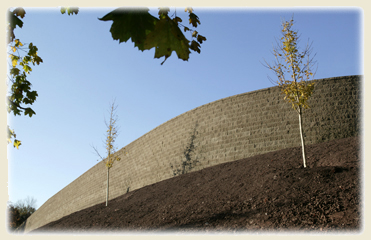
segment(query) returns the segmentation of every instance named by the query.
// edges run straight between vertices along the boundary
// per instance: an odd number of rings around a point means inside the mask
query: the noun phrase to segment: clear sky
[[[32,108],[36,113],[34,117],[8,115],[8,123],[22,142],[19,151],[8,144],[8,186],[9,200],[13,202],[30,196],[36,199],[38,208],[48,199],[96,164],[98,159],[91,146],[95,145],[103,156],[105,153],[103,144],[106,127],[103,120],[108,117],[109,103],[116,99],[118,110],[120,132],[115,146],[121,148],[163,123],[187,111],[216,100],[238,94],[273,86],[267,76],[275,77],[262,64],[263,60],[273,61],[272,46],[280,35],[281,18],[289,20],[294,13],[295,27],[301,34],[301,47],[309,40],[313,42],[313,52],[317,53],[318,70],[315,78],[323,78],[363,74],[362,48],[363,14],[359,8],[291,8],[269,9],[233,8],[229,9],[193,8],[202,23],[196,30],[208,39],[201,46],[201,54],[192,52],[188,61],[179,60],[175,53],[161,66],[162,59],[154,59],[154,50],[142,52],[137,50],[131,41],[121,44],[113,40],[109,31],[113,21],[104,22],[97,20],[115,8],[105,8],[93,9],[81,8],[78,15],[69,16],[61,14],[58,8],[51,8],[47,10],[25,8],[24,28],[15,30],[16,37],[25,43],[32,43],[38,47],[38,54],[44,61],[41,65],[33,67],[33,71],[28,78],[39,96]],[[178,7],[177,12],[187,24],[187,18],[184,14],[184,8]],[[154,8],[153,15],[158,12]]]

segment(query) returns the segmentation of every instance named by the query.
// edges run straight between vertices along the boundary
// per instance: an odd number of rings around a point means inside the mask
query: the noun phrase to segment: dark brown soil
[[[302,167],[301,147],[286,149],[223,164],[186,174],[138,189],[111,200],[106,208],[105,202],[69,215],[35,230],[30,233],[93,233],[98,231],[102,233],[125,232],[135,233],[192,232],[204,233],[225,232],[229,233],[236,232],[242,233],[265,232],[327,232],[331,231],[342,232],[360,232],[362,228],[361,189],[361,149],[360,138],[353,137],[307,146],[307,169]]]

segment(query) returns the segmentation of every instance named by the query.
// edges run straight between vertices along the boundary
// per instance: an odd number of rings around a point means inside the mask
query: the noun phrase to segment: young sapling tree
[[[105,165],[107,169],[107,181],[106,200],[106,206],[108,205],[109,195],[109,170],[113,167],[113,163],[116,161],[120,161],[121,159],[120,157],[115,154],[116,150],[115,146],[114,148],[114,143],[118,134],[117,130],[116,123],[118,119],[116,112],[117,107],[114,102],[113,102],[110,107],[110,116],[109,123],[105,122],[107,128],[108,128],[106,132],[106,139],[105,146],[107,153],[107,157],[103,158],[99,153],[97,149],[98,148],[93,147],[96,153],[101,159],[101,160],[105,162]]]
[[[284,99],[291,103],[293,108],[298,113],[299,119],[299,126],[302,149],[303,165],[306,169],[306,163],[305,144],[303,132],[302,116],[303,110],[309,108],[307,101],[312,94],[314,87],[314,82],[308,82],[309,80],[313,80],[314,73],[313,75],[312,69],[315,64],[313,60],[315,55],[311,57],[312,48],[311,44],[307,44],[305,48],[302,52],[299,52],[297,44],[298,44],[299,36],[297,35],[297,31],[291,30],[294,23],[293,17],[290,21],[282,21],[282,37],[276,47],[273,48],[273,54],[275,58],[274,64],[272,65],[265,62],[267,67],[275,73],[278,79],[277,82],[285,96]]]

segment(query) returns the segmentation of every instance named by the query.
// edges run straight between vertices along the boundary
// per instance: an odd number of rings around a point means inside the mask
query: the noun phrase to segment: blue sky
[[[81,8],[78,15],[69,16],[60,13],[58,8],[43,9],[37,8],[25,8],[24,28],[15,30],[16,37],[25,43],[31,42],[39,48],[38,53],[44,62],[40,65],[34,67],[29,79],[39,96],[33,108],[36,113],[34,117],[8,115],[8,123],[22,142],[19,151],[8,144],[8,186],[9,200],[13,202],[30,196],[36,199],[38,208],[47,200],[97,163],[98,158],[90,145],[95,145],[104,154],[103,140],[106,129],[103,119],[108,118],[109,103],[115,98],[118,108],[120,133],[115,144],[119,149],[161,124],[180,114],[207,103],[230,96],[272,86],[267,76],[275,77],[262,64],[263,60],[274,61],[271,52],[276,37],[280,37],[280,28],[281,18],[290,19],[294,13],[295,27],[301,34],[301,45],[313,40],[313,52],[317,53],[318,70],[315,78],[323,78],[363,74],[362,45],[363,23],[363,12],[357,8],[297,8],[261,9],[241,8],[219,9],[194,7],[195,13],[199,16],[201,24],[196,30],[208,39],[201,46],[201,54],[192,52],[188,61],[179,60],[175,53],[161,66],[162,59],[154,59],[154,50],[139,52],[130,40],[126,43],[119,43],[113,40],[110,33],[111,21],[105,22],[97,20],[115,8]],[[184,8],[179,7],[176,12],[187,21]],[[155,8],[152,13],[158,13]]]

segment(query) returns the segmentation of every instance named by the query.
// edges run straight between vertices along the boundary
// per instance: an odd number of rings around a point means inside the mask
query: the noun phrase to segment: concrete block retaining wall
[[[291,147],[300,146],[300,139],[297,113],[291,108],[291,104],[285,102],[278,86],[241,94],[218,100],[199,107],[182,114],[162,124],[126,146],[127,155],[123,155],[122,149],[116,153],[121,155],[122,160],[116,163],[110,171],[110,199],[114,198],[136,189],[173,177],[173,170],[170,166],[177,167],[186,159],[184,152],[190,145],[193,136],[193,148],[190,157],[200,162],[191,171],[195,171],[218,164],[245,158],[255,155]],[[311,108],[304,111],[303,119],[306,144],[310,144],[359,135],[360,131],[361,109],[361,76],[346,76],[317,80],[313,94],[308,102]],[[35,229],[72,213],[105,201],[106,181],[106,169],[103,162],[100,162],[49,199],[33,214],[29,218],[26,223],[25,232]]]

